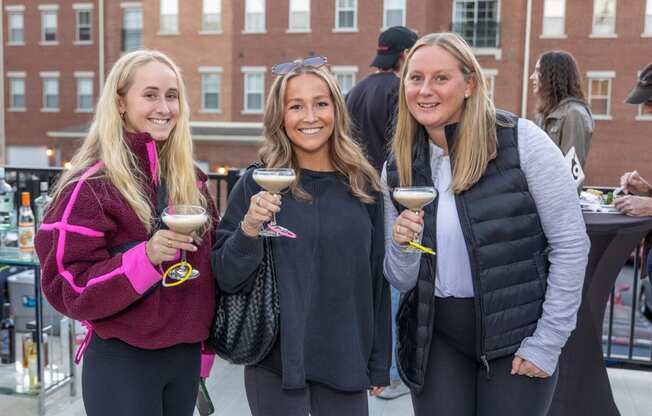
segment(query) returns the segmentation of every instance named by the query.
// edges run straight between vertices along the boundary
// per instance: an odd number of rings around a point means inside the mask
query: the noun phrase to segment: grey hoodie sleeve
[[[387,184],[386,169],[385,163],[381,175],[381,181],[383,189],[384,207],[385,241],[385,247],[384,270],[385,277],[392,286],[402,292],[408,291],[414,287],[418,279],[418,275],[420,263],[421,253],[405,252],[393,241],[392,234],[392,229],[399,214],[392,202]]]
[[[547,373],[552,374],[556,369],[560,353],[576,324],[576,318],[580,303],[590,243],[579,204],[577,192],[572,177],[560,151],[541,129],[528,120],[520,119],[518,124],[519,148],[522,169],[525,175],[530,192],[533,197],[550,249],[549,257],[550,265],[542,317],[539,320],[534,334],[523,341],[516,355],[528,360]]]

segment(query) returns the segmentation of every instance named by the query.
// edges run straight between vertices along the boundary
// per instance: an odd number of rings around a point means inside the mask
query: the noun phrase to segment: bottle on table
[[[15,218],[15,200],[14,198],[15,192],[11,185],[6,182],[5,169],[4,167],[0,167],[0,233],[4,234],[14,228],[15,224],[13,221]],[[3,242],[4,238],[2,238]]]
[[[48,181],[40,182],[40,196],[34,200],[35,211],[36,229],[38,229],[42,223],[45,213],[45,209],[52,199],[48,193]]]
[[[2,364],[11,364],[16,361],[15,340],[15,326],[14,321],[11,315],[10,303],[4,303],[2,310],[2,320],[0,323],[0,360]]]
[[[21,197],[21,205],[19,213],[18,228],[18,242],[20,251],[24,253],[32,253],[34,250],[34,238],[35,232],[34,215],[30,206],[30,196],[29,192],[22,192]]]

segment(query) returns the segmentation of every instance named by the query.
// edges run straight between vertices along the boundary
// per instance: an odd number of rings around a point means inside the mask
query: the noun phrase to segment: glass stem
[[[187,263],[187,254],[185,250],[181,250],[182,256],[181,254],[181,259],[182,263]]]
[[[274,211],[273,214],[272,220],[270,224],[273,226],[276,226],[276,214]],[[273,194],[274,196],[279,195],[277,194]]]
[[[416,235],[415,236],[413,241],[418,244],[421,244],[422,239],[423,229]],[[420,211],[420,209],[412,210],[415,214],[419,215]]]

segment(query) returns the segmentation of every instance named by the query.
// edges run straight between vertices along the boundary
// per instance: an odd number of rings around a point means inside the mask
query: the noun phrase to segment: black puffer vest
[[[477,359],[484,364],[489,375],[489,361],[512,354],[517,351],[523,339],[533,334],[542,311],[548,273],[547,244],[533,198],[530,194],[525,176],[521,169],[518,150],[517,117],[507,113],[499,112],[497,130],[498,145],[496,158],[490,162],[482,178],[468,190],[455,196],[456,206],[470,261],[474,291],[476,318]],[[419,393],[423,385],[433,331],[436,256],[422,255],[417,285],[402,297],[397,317],[397,362],[400,375],[410,388]],[[414,186],[433,186],[430,164],[429,138],[422,129],[415,139],[412,170]],[[437,199],[425,208],[423,244],[436,249],[436,231]],[[395,158],[392,153],[387,161],[387,181],[390,189],[399,185],[399,181]],[[446,136],[451,154],[451,164],[454,160],[456,125],[446,126]],[[394,202],[399,213],[406,209]]]

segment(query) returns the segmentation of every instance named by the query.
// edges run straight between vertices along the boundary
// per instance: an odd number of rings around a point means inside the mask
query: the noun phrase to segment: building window
[[[336,8],[335,12],[336,18],[336,24],[335,26],[336,30],[357,30],[357,0],[336,0]]]
[[[75,73],[76,82],[77,86],[77,105],[76,112],[92,112],[93,108],[93,73]]]
[[[21,10],[14,10],[8,9],[8,43],[16,45],[24,45],[24,12]]]
[[[393,26],[405,26],[406,4],[406,0],[384,0],[383,27],[387,28]]]
[[[290,0],[289,15],[289,25],[288,30],[291,32],[305,32],[310,31],[310,0]]]
[[[42,43],[56,43],[57,39],[57,22],[58,6],[54,5],[42,5],[38,7],[41,11],[41,39]]]
[[[594,37],[611,37],[615,36],[616,0],[594,0],[593,19],[593,28],[591,36]]]
[[[59,72],[48,73],[42,72],[41,74],[43,90],[43,106],[41,111],[47,112],[50,111],[59,111]]]
[[[589,81],[588,96],[588,102],[591,108],[594,119],[611,119],[611,99],[612,81],[615,76],[615,72],[611,71],[594,71],[587,73],[588,83]]]
[[[498,73],[497,69],[483,69],[482,73],[483,73],[486,89],[487,96],[493,101],[495,101],[495,80]]]
[[[203,0],[202,28],[202,32],[221,32],[222,28],[221,25],[221,0]]]
[[[138,7],[127,7],[123,9],[123,21],[122,52],[128,52],[142,48],[143,44],[143,17],[142,8]]]
[[[331,66],[331,71],[333,72],[343,94],[347,94],[351,90],[355,84],[356,80],[356,75],[358,71],[358,66]]]
[[[644,28],[644,34],[651,36],[652,36],[652,0],[647,0],[646,5],[645,19]]]
[[[160,34],[178,34],[178,0],[161,0],[160,7]]]
[[[474,0],[454,0],[453,13],[452,31],[458,33],[468,42],[470,46],[477,48],[498,48],[500,43],[499,16],[499,5],[497,0],[490,1]]]
[[[8,73],[7,76],[9,83],[9,111],[25,111],[26,107],[25,96],[26,87],[25,89],[25,73]]]
[[[199,69],[201,74],[202,102],[201,112],[220,112],[220,102],[221,76],[222,68],[218,67],[203,67]]]
[[[545,0],[544,5],[542,33],[543,37],[565,37],[565,0]]]
[[[244,74],[244,106],[243,113],[262,113],[263,109],[264,95],[264,81],[265,71],[264,67],[256,68],[258,67],[243,67],[242,70]]]
[[[265,33],[265,0],[245,0],[245,25],[244,32],[249,33]]]
[[[89,43],[92,41],[92,15],[91,7],[86,6],[83,8],[79,7],[76,11],[76,42]]]

